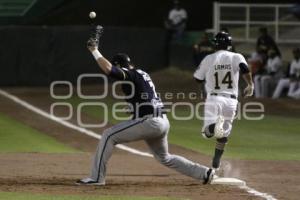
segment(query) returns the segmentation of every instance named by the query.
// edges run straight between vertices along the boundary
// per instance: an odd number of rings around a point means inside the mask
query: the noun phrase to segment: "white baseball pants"
[[[225,137],[227,137],[231,134],[232,126],[233,121],[236,114],[238,102],[236,99],[228,98],[230,97],[216,96],[212,96],[208,95],[208,96],[205,103],[204,118],[204,123],[202,131],[204,131],[206,127],[212,124],[216,123],[216,121],[219,115],[222,115],[225,119],[224,125]]]

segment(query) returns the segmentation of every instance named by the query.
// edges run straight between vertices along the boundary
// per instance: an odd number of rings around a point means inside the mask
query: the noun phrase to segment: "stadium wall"
[[[97,73],[101,70],[99,70],[96,63],[86,48],[86,42],[89,37],[90,26],[55,26],[51,27],[43,26],[6,26],[0,28],[0,86],[16,86],[14,85],[34,86],[48,85],[55,80],[68,80],[75,84],[79,74],[86,73]],[[109,27],[111,28],[106,28],[105,33],[100,43],[101,52],[110,59],[116,53],[121,52],[125,52],[129,54],[136,65],[148,70],[160,69],[164,66],[165,58],[164,46],[165,44],[165,31],[160,29],[120,28]]]

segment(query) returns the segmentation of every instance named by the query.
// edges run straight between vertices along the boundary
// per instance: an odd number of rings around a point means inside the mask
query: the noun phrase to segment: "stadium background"
[[[165,32],[163,22],[167,15],[168,11],[172,6],[172,1],[139,1],[135,0],[121,1],[116,0],[106,1],[54,0],[52,1],[37,1],[29,11],[22,17],[10,16],[19,10],[18,3],[10,3],[13,8],[7,11],[3,5],[0,21],[1,26],[0,39],[0,50],[1,54],[0,65],[5,67],[0,68],[0,85],[46,85],[54,80],[65,79],[74,82],[77,76],[83,72],[90,73],[96,72],[93,62],[82,47],[89,33],[91,21],[86,14],[93,9],[99,14],[94,23],[102,24],[107,29],[101,45],[105,51],[105,56],[110,57],[117,52],[125,51],[134,56],[134,61],[148,70],[162,69],[165,65]],[[200,1],[188,0],[181,3],[189,12],[189,17],[187,29],[194,34],[212,27],[212,21],[213,1]],[[186,45],[175,46],[171,55],[171,64],[193,70],[192,53],[192,44],[196,38],[187,38]],[[280,3],[294,2],[296,1],[272,1]],[[26,0],[20,0],[21,3],[31,2]],[[253,3],[262,1],[244,1]],[[239,2],[237,1],[220,1],[224,2]],[[34,75],[34,79],[30,78]]]
[[[180,43],[172,45],[170,66],[165,66],[165,31],[163,23],[172,4],[171,0],[156,0],[148,1],[128,0],[124,1],[116,0],[105,1],[101,0],[39,0],[23,17],[11,16],[21,12],[32,0],[0,0],[0,5],[12,5],[15,9],[5,10],[5,6],[0,6],[0,167],[0,199],[10,200],[45,199],[65,200],[74,199],[123,199],[136,199],[140,200],[157,199],[220,199],[224,200],[259,199],[281,199],[293,200],[298,198],[300,190],[299,148],[300,132],[299,120],[300,112],[299,101],[286,98],[275,100],[254,98],[247,100],[242,99],[242,105],[250,101],[262,103],[265,108],[265,119],[258,121],[248,121],[244,119],[236,121],[230,143],[226,152],[225,159],[228,172],[227,176],[239,178],[245,180],[248,186],[266,194],[261,198],[244,189],[222,186],[203,186],[194,181],[162,167],[152,159],[136,156],[118,148],[110,161],[108,176],[108,185],[103,188],[84,188],[74,186],[74,181],[87,175],[92,155],[98,141],[77,130],[64,126],[51,118],[45,118],[40,112],[49,113],[53,103],[67,103],[55,108],[56,116],[66,116],[70,110],[63,105],[70,104],[75,114],[67,121],[77,126],[78,122],[76,110],[81,103],[105,102],[111,108],[114,101],[110,95],[107,99],[86,101],[77,97],[76,84],[78,76],[85,73],[99,73],[98,67],[86,48],[86,41],[89,36],[91,23],[105,26],[105,33],[101,42],[102,53],[108,57],[120,51],[130,54],[135,64],[149,71],[160,93],[199,92],[192,75],[194,68],[192,57],[192,44],[197,39],[193,36],[203,34],[204,30],[212,28],[213,1],[182,0],[182,5],[189,13],[187,39]],[[170,134],[170,151],[187,157],[203,164],[210,165],[210,159],[213,152],[214,141],[206,141],[201,138],[199,132],[202,122],[196,119],[181,122],[170,117],[172,128]],[[50,96],[50,84],[56,80],[73,82],[73,96],[65,100],[55,99]],[[92,106],[83,109],[81,119],[88,123],[99,123],[103,117],[103,112],[97,107]],[[99,94],[104,90],[98,80],[94,79],[82,88],[86,94]],[[67,86],[55,87],[56,94],[64,95],[70,92]],[[149,151],[143,143],[133,143],[128,146],[143,151]],[[88,17],[88,14],[92,9],[99,15],[93,23]],[[223,2],[250,3],[270,3],[270,1],[239,1],[222,1]],[[281,47],[284,53],[290,54],[291,48],[299,45],[293,44]],[[186,101],[196,104],[199,100],[173,98],[174,102]],[[189,113],[186,108],[178,108],[177,114],[185,116]],[[91,128],[87,130],[100,134],[104,129]],[[109,115],[109,126],[118,122]],[[296,3],[297,1],[275,1],[271,3]],[[249,43],[247,48],[254,49],[255,44]],[[250,50],[238,47],[243,53]]]

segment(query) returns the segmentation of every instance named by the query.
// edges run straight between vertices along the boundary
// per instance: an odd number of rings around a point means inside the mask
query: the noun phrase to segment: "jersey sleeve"
[[[200,64],[198,68],[194,73],[194,75],[193,75],[195,79],[202,81],[206,80],[205,79],[206,74],[207,70],[208,61],[207,56]]]
[[[243,55],[239,54],[236,54],[235,59],[237,60],[235,60],[239,66],[240,63],[243,63],[247,65],[248,65],[246,60]]]
[[[112,78],[118,80],[120,80],[133,81],[134,77],[134,73],[129,70],[125,68],[121,68],[114,66],[112,66],[112,69],[110,74],[108,75]]]
[[[236,70],[241,70],[240,66],[246,66],[248,69],[248,65],[246,60],[243,55],[239,54],[236,54],[234,58],[234,66]],[[243,70],[245,70],[244,68]]]

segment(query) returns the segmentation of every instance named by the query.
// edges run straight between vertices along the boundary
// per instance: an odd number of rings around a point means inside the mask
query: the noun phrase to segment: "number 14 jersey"
[[[205,81],[205,87],[208,94],[215,93],[221,93],[230,94],[238,96],[238,86],[239,78],[240,64],[243,63],[247,65],[245,58],[241,54],[228,51],[224,50],[220,50],[216,52],[205,57],[205,58],[200,64],[197,70],[195,71],[194,76],[197,80]]]

